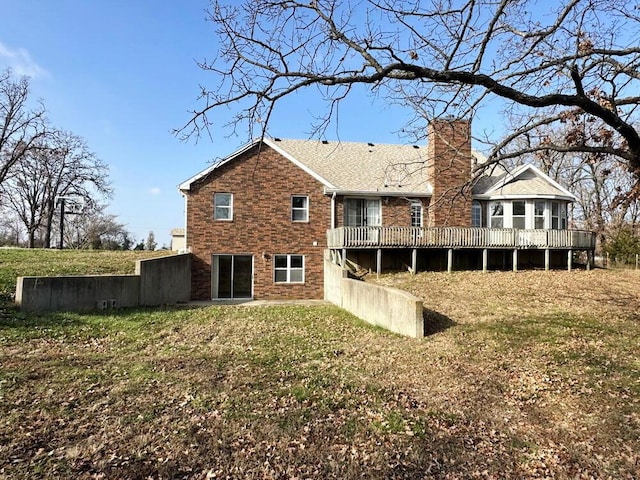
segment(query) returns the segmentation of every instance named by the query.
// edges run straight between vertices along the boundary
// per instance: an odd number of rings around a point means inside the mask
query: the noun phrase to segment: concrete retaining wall
[[[400,334],[421,339],[424,335],[423,302],[419,298],[401,290],[347,278],[347,272],[330,261],[325,259],[324,265],[325,299],[337,305],[369,323],[379,326]]]
[[[78,311],[101,310],[120,307],[151,306],[163,304],[173,304],[190,300],[190,272],[191,258],[190,254],[184,254],[137,261],[135,275],[58,276],[54,277],[21,277],[17,278],[16,303],[23,311]]]
[[[172,304],[189,301],[191,292],[191,254],[182,254],[171,256],[136,261],[136,273],[140,278],[140,305],[151,306],[166,304]]]

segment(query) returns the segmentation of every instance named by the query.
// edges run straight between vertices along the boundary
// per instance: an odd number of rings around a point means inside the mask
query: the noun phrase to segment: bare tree
[[[44,107],[40,104],[34,108],[29,107],[29,92],[30,86],[28,77],[15,78],[9,69],[0,72],[0,185],[3,183],[15,165],[31,150],[37,146],[38,142],[46,133],[45,127],[46,123]]]
[[[569,188],[576,195],[577,200],[573,206],[573,219],[579,226],[596,232],[600,243],[604,244],[608,232],[625,224],[635,224],[638,220],[637,210],[640,205],[640,199],[629,197],[628,192],[632,190],[635,179],[621,159],[612,154],[599,152],[569,152],[546,149],[546,145],[571,144],[580,144],[588,141],[593,145],[615,148],[614,142],[619,139],[609,128],[592,116],[582,113],[575,113],[565,117],[559,125],[543,125],[530,131],[516,142],[514,148],[528,153],[520,156],[512,163],[534,163],[550,176]]]
[[[125,229],[124,225],[118,222],[116,216],[106,213],[104,205],[94,205],[91,209],[86,209],[77,215],[70,216],[65,231],[65,243],[69,248],[82,249],[123,250],[129,250],[132,245],[132,241],[129,232]]]
[[[251,135],[258,124],[263,132],[278,101],[302,89],[316,88],[326,101],[326,111],[320,115],[313,133],[320,133],[336,113],[340,101],[358,85],[367,85],[375,95],[413,108],[417,115],[406,130],[421,138],[425,118],[434,118],[444,114],[470,118],[490,101],[516,120],[514,132],[488,146],[489,161],[500,161],[530,152],[513,146],[515,140],[542,125],[552,125],[573,112],[586,112],[610,128],[620,140],[606,146],[586,140],[579,142],[547,143],[547,151],[600,153],[619,157],[636,177],[633,192],[638,195],[640,172],[640,137],[634,125],[639,100],[640,52],[636,34],[640,27],[640,16],[633,3],[626,0],[560,0],[544,4],[530,0],[441,0],[425,2],[417,0],[213,0],[208,16],[215,25],[221,44],[218,54],[211,60],[201,61],[201,68],[215,73],[218,83],[209,88],[201,86],[202,108],[193,111],[191,120],[178,131],[185,137],[200,134],[214,123],[211,111],[233,105],[237,113],[230,121],[231,127],[247,121]]]
[[[15,172],[1,187],[14,210],[23,222],[29,237],[29,247],[35,247],[36,232],[41,232],[42,246],[48,249],[51,245],[53,225],[57,218],[58,207],[57,200],[60,196],[71,196],[77,198],[90,210],[103,199],[109,197],[112,192],[108,178],[108,167],[90,151],[83,139],[69,132],[57,130],[50,133],[38,143],[37,148],[29,151],[25,157],[15,168]]]

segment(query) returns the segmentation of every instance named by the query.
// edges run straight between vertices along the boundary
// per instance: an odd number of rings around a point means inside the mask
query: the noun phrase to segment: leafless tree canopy
[[[413,107],[416,114],[414,127],[442,114],[472,118],[487,101],[499,105],[512,121],[513,134],[492,144],[489,157],[493,160],[516,157],[522,152],[514,141],[539,126],[552,124],[580,111],[593,117],[615,132],[615,140],[605,145],[587,138],[573,143],[545,143],[546,150],[606,153],[621,158],[638,179],[640,172],[640,137],[634,123],[640,96],[640,10],[635,2],[624,0],[559,0],[555,2],[538,2],[531,0],[285,0],[247,0],[243,2],[218,0],[211,3],[210,20],[215,24],[221,44],[216,57],[201,61],[201,68],[214,72],[219,82],[202,88],[203,107],[193,112],[191,121],[180,130],[184,136],[196,135],[213,124],[211,110],[231,105],[236,113],[230,125],[247,122],[250,127],[267,124],[274,106],[284,97],[307,87],[316,88],[327,102],[327,110],[315,127],[321,130],[331,118],[339,101],[357,84],[365,84],[388,101]],[[524,151],[540,148],[536,143],[529,141]]]
[[[12,76],[11,70],[5,70],[0,73],[0,186],[11,172],[12,168],[29,152],[46,133],[45,127],[46,123],[44,107],[39,103],[34,109],[29,105],[29,80],[26,76],[17,79]]]

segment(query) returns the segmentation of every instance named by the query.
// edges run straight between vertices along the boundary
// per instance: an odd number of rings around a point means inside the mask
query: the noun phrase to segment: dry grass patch
[[[422,340],[404,338],[370,326],[334,307],[212,307],[200,309],[128,310],[109,315],[62,314],[0,318],[0,478],[534,478],[637,478],[640,446],[640,398],[638,302],[640,276],[634,272],[564,272],[422,274],[386,276],[379,281],[408,289],[422,296],[445,328]]]

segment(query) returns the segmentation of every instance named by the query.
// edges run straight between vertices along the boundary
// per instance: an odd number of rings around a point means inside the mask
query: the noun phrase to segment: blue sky
[[[90,149],[110,167],[110,176],[115,193],[108,210],[140,241],[153,230],[159,245],[170,243],[170,229],[184,224],[183,200],[177,189],[179,183],[208,167],[211,160],[231,153],[248,140],[246,131],[227,139],[229,130],[213,129],[213,140],[203,136],[199,141],[181,142],[171,134],[171,129],[182,126],[189,118],[188,111],[198,107],[198,84],[216,85],[214,74],[201,71],[195,61],[214,57],[218,47],[213,25],[205,21],[208,0],[0,0],[3,19],[0,23],[0,69],[11,67],[16,73],[30,76],[33,98],[43,98],[52,126],[68,130],[86,139]],[[411,112],[372,101],[363,89],[353,95],[341,106],[340,124],[326,135],[346,141],[401,142],[396,133],[410,117]],[[320,107],[310,93],[291,98],[280,106],[271,122],[269,134],[285,138],[308,138],[312,122]],[[219,111],[214,120],[220,125],[229,120],[233,112]]]

